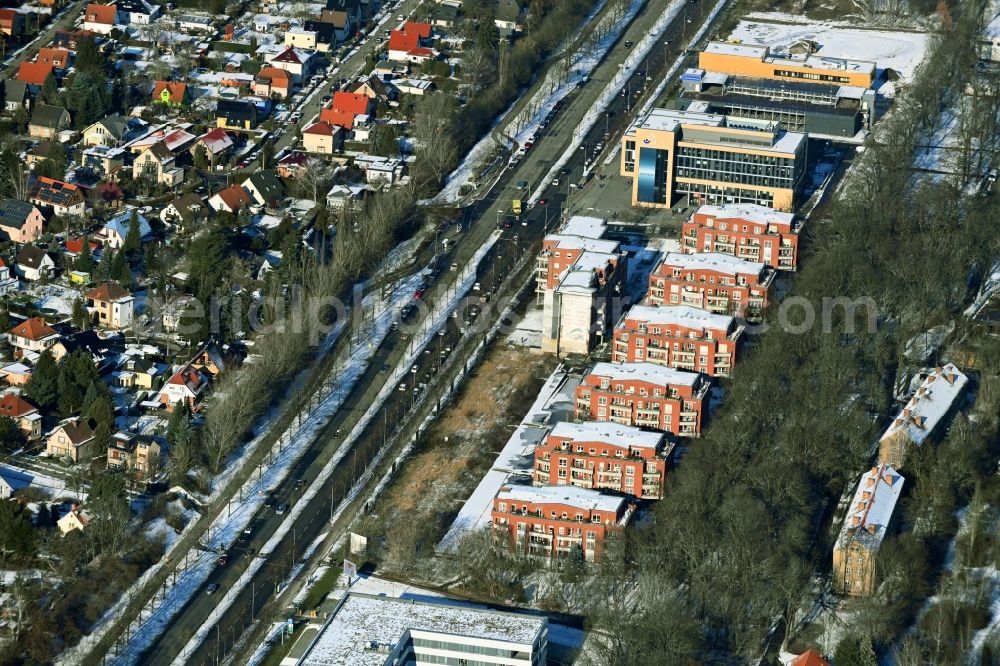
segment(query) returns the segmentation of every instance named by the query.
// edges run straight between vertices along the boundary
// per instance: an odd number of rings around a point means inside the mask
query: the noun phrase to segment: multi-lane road
[[[304,511],[295,519],[287,536],[268,554],[259,551],[288,516],[277,513],[275,506],[294,504],[341,444],[387,380],[382,368],[399,363],[410,345],[406,322],[386,338],[345,404],[287,475],[285,482],[273,489],[273,507],[264,507],[254,519],[248,539],[230,546],[227,563],[219,565],[143,656],[142,663],[165,666],[173,662],[195,632],[204,624],[222,596],[236,583],[255,555],[266,561],[196,649],[181,659],[188,664],[214,664],[238,645],[245,646],[243,638],[262,614],[267,626],[276,615],[275,595],[308,545],[324,533],[343,527],[329,524],[332,510],[341,503],[358,477],[383,446],[391,445],[415,403],[414,384],[427,384],[426,391],[435,391],[435,375],[443,373],[450,356],[467,352],[463,338],[479,335],[463,326],[471,318],[469,307],[463,307],[418,359],[402,389],[393,392]],[[533,146],[517,166],[502,173],[488,194],[460,211],[461,233],[453,221],[449,228],[457,242],[436,258],[437,274],[424,299],[443,299],[453,264],[465,265],[502,219],[502,238],[480,263],[477,275],[483,291],[491,291],[524,254],[533,255],[547,227],[555,226],[573,191],[565,187],[550,187],[543,193],[542,203],[515,220],[509,211],[512,198],[526,198],[526,192],[513,184],[526,179],[533,187],[567,148],[575,128],[601,90],[614,75],[625,54],[622,46],[616,46],[584,87],[576,91],[548,126],[538,132]],[[576,151],[560,178],[564,182],[580,182],[585,159],[593,160],[593,146],[613,140],[629,121],[627,110],[635,108],[652,80],[675,58],[687,17],[697,26],[709,9],[708,1],[693,3],[686,18],[682,12],[663,37],[670,45],[651,51],[630,87],[632,96],[618,95],[610,105],[606,123],[598,123],[584,140],[587,150]],[[641,12],[620,40],[637,42],[654,17]],[[493,294],[494,300],[503,300],[520,291],[520,285],[511,285],[507,294]],[[417,0],[405,0],[394,12],[406,13]],[[286,134],[276,150],[291,144],[291,134]],[[312,114],[318,113],[320,96],[314,96]],[[334,76],[339,77],[352,66],[350,60]],[[311,117],[308,104],[302,118]],[[207,594],[209,586],[217,591]]]

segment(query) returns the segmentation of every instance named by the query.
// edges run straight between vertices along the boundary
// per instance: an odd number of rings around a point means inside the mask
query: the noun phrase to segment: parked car
[[[223,554],[218,558],[217,563],[219,566],[223,566],[227,564],[229,560],[229,558],[228,554]]]
[[[277,515],[282,515],[289,509],[288,504],[280,504],[276,507],[275,511]]]
[[[220,584],[216,583],[211,583],[206,588],[206,594],[211,595],[220,589]]]

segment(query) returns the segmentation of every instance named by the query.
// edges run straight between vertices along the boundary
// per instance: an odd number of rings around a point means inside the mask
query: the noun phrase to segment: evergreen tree
[[[64,367],[59,380],[59,389],[58,406],[60,414],[65,418],[76,414],[81,407],[84,395],[81,389],[72,378],[68,372],[66,372]]]
[[[123,243],[122,252],[131,255],[135,254],[140,250],[141,246],[140,227],[138,214],[137,210],[133,209],[131,215],[127,232]]]
[[[267,139],[262,145],[261,154],[261,169],[270,169],[272,165],[274,154],[274,147],[271,140]]]
[[[0,503],[0,556],[6,561],[13,556],[28,557],[33,556],[36,550],[35,535],[28,511],[22,503],[5,501]]]
[[[109,248],[101,250],[101,254],[94,273],[94,279],[97,281],[102,282],[110,279],[112,273],[111,268],[112,260],[114,256],[114,252]]]
[[[72,320],[75,327],[82,330],[86,330],[90,328],[91,317],[82,298],[76,298],[73,303]]]
[[[88,413],[91,407],[101,394],[101,393],[98,387],[104,384],[100,384],[94,383],[89,385],[83,399],[81,407],[82,412]]]
[[[131,271],[124,250],[116,253],[111,263],[110,274],[112,279],[120,284],[127,289],[131,287],[132,279]]]
[[[189,419],[190,411],[188,403],[184,401],[178,401],[174,406],[167,425],[166,435],[168,442],[172,445],[177,443],[179,434],[189,423]]]
[[[58,102],[58,86],[57,81],[53,73],[51,71],[46,75],[39,94],[43,102],[50,104],[54,104]]]
[[[40,356],[24,389],[25,396],[43,409],[54,406],[57,400],[60,373],[59,368],[49,350],[44,350]]]
[[[98,449],[101,450],[106,446],[114,430],[114,404],[109,396],[104,395],[97,398],[91,406],[87,414],[88,418],[94,422],[94,434]]]
[[[82,238],[82,245],[80,254],[76,258],[74,262],[74,270],[90,273],[94,271],[95,266],[92,255],[90,251],[90,246],[89,239],[85,234]]]
[[[15,420],[7,416],[0,416],[0,450],[10,453],[20,448],[25,443],[25,437]]]

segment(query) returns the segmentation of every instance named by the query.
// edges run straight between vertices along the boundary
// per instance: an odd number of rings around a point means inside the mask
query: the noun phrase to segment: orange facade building
[[[710,42],[699,55],[698,67],[707,71],[746,77],[791,81],[803,81],[837,84],[871,88],[875,81],[876,67],[875,62],[821,56],[813,54],[791,55],[772,53],[768,46],[751,44],[738,44],[726,42]]]

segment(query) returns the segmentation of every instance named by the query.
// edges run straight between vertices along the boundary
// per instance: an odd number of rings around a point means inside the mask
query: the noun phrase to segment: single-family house
[[[40,208],[31,203],[15,199],[7,198],[0,202],[0,234],[16,243],[21,244],[34,242],[42,233],[46,221],[46,217]]]
[[[135,159],[132,166],[133,178],[137,179],[145,177],[156,183],[173,187],[183,182],[184,168],[176,164],[177,155],[163,142],[158,142],[144,149]]]
[[[107,210],[118,210],[124,205],[125,193],[115,182],[105,181],[90,189],[89,204]],[[117,168],[117,160],[124,160],[124,149],[106,149],[102,147],[94,147],[87,150],[94,151],[115,151],[115,155],[109,154],[102,156],[102,163],[109,164],[109,171],[113,173]]]
[[[326,122],[320,121],[306,128],[302,132],[302,138],[304,149],[310,153],[332,154],[334,151],[341,128],[330,124]]]
[[[6,393],[0,399],[0,416],[11,418],[18,426],[21,431],[28,437],[34,439],[41,436],[42,428],[42,418],[37,407],[16,393]]]
[[[209,206],[216,211],[223,211],[235,214],[245,206],[250,205],[252,201],[250,196],[244,188],[238,185],[232,185],[213,195],[208,201]]]
[[[82,150],[80,156],[80,164],[83,169],[97,176],[110,176],[120,169],[124,168],[127,152],[124,148],[101,145],[97,145]],[[91,191],[90,204],[95,205],[100,204],[105,205],[119,197],[104,198],[104,188],[95,188]],[[116,183],[107,182],[99,184],[117,188]],[[120,190],[115,194],[121,194]]]
[[[59,338],[58,332],[50,326],[40,317],[32,317],[15,326],[7,333],[12,346],[22,352],[41,352],[51,347]]]
[[[132,210],[125,210],[118,214],[106,223],[98,232],[96,237],[101,241],[104,246],[117,250],[123,246],[129,230],[132,224]],[[136,215],[139,226],[139,233],[140,239],[145,239],[151,236],[152,232],[148,220],[140,213]]]
[[[519,1],[520,0],[499,0],[496,10],[494,22],[499,31],[502,36],[508,37],[515,32],[523,30],[524,10]]]
[[[135,472],[139,478],[144,478],[154,475],[159,468],[161,460],[160,453],[160,445],[150,437],[123,432],[119,432],[112,436],[107,449],[107,468],[118,469]]]
[[[68,513],[63,516],[56,522],[60,532],[63,536],[75,530],[84,531],[90,521],[90,517],[84,509],[74,503]]]
[[[434,9],[431,16],[431,22],[433,26],[438,27],[450,28],[454,25],[458,17],[458,8],[450,4],[439,4]]]
[[[82,188],[78,185],[46,177],[38,177],[29,192],[29,200],[37,205],[50,207],[55,214],[61,216],[82,216],[86,209],[86,198]]]
[[[117,147],[135,137],[147,124],[140,119],[125,117],[116,113],[95,122],[83,131],[83,146],[102,146]]]
[[[61,156],[57,156],[56,146],[60,145],[57,141],[43,140],[27,152],[25,162],[30,168],[34,169],[36,165],[50,159],[54,159],[58,162],[62,162],[62,158],[66,156],[64,151]],[[65,163],[60,164],[63,168]]]
[[[115,5],[117,9],[119,20],[126,25],[147,25],[151,23],[161,14],[161,6],[150,3],[145,0],[115,0]]]
[[[31,367],[20,362],[14,362],[0,367],[0,377],[11,386],[22,386],[26,384],[31,377],[32,371]]]
[[[216,107],[215,116],[218,128],[228,128],[240,130],[247,130],[255,128],[258,122],[257,111],[257,106],[252,102],[240,100],[218,99]]]
[[[0,297],[5,296],[18,290],[19,283],[17,276],[13,274],[11,270],[3,259],[0,257]]]
[[[327,194],[326,199],[327,207],[332,211],[339,211],[346,208],[350,208],[362,201],[365,195],[371,191],[366,185],[342,185],[338,184],[333,186]]]
[[[37,281],[50,277],[55,272],[55,263],[51,256],[43,250],[32,245],[28,245],[21,249],[15,257],[15,274],[22,279],[30,281]]]
[[[370,115],[376,106],[373,99],[363,94],[338,91],[334,95],[329,107],[323,109],[320,114],[319,121],[348,130],[353,128],[356,117],[360,115]]]
[[[221,158],[233,150],[235,143],[231,136],[222,128],[217,127],[200,136],[191,149],[193,156],[200,146],[204,148],[206,156],[213,165]]]
[[[47,437],[46,450],[51,456],[70,458],[74,463],[81,462],[87,462],[97,455],[95,435],[92,422],[81,417],[71,417],[60,422]]]
[[[319,22],[331,26],[336,43],[340,43],[346,40],[354,31],[358,22],[358,17],[356,12],[356,8],[345,8],[325,9],[321,12]]]
[[[118,329],[130,327],[133,319],[135,299],[130,292],[114,283],[103,283],[85,292],[85,299],[87,310],[94,318],[97,325],[104,328]]]
[[[308,19],[304,25],[305,29],[314,33],[316,37],[315,50],[322,53],[328,52],[339,42],[337,29],[335,25],[320,20]]]
[[[386,103],[393,100],[397,97],[394,87],[386,84],[379,76],[373,74],[357,85],[352,92],[356,94],[363,95],[371,99],[376,105],[379,103]]]
[[[400,159],[369,155],[361,155],[354,158],[355,166],[364,171],[366,180],[370,184],[384,183],[391,185],[398,181],[403,175],[404,164]]]
[[[300,81],[310,75],[313,67],[314,57],[312,52],[290,47],[281,52],[270,57],[267,61],[271,67],[282,69],[286,71],[293,77],[293,81]]]
[[[283,187],[274,170],[262,170],[253,174],[242,183],[242,187],[258,205],[268,206],[277,204],[284,196]]]
[[[433,81],[429,79],[415,78],[410,77],[398,79],[393,81],[393,85],[400,93],[421,96],[433,91],[436,87]]]
[[[44,104],[37,104],[33,111],[29,123],[29,137],[45,140],[56,140],[60,132],[70,127],[71,119],[69,112],[64,107]]]
[[[391,30],[388,45],[388,60],[398,62],[423,63],[436,57],[435,51],[423,45],[429,40],[431,33],[431,24],[407,21],[402,30]]]
[[[188,87],[186,83],[181,82],[165,81],[160,80],[155,82],[151,97],[151,101],[173,107],[178,107],[187,104],[190,100]]]
[[[90,357],[95,366],[100,371],[110,368],[116,357],[116,353],[113,347],[114,339],[108,340],[102,339],[94,330],[84,330],[60,338],[49,350],[55,360],[59,362],[78,350]]]
[[[267,98],[276,97],[280,99],[285,99],[289,97],[291,93],[291,81],[289,73],[283,69],[275,67],[264,67],[255,75],[252,89],[254,94],[260,96]]]
[[[187,364],[177,370],[166,383],[158,394],[157,401],[164,405],[168,412],[172,412],[178,403],[186,403],[192,411],[197,411],[198,405],[207,388],[209,379],[205,373]]]
[[[48,47],[42,47],[39,51],[35,62],[46,64],[51,64],[57,76],[58,76],[70,67],[71,52],[67,49]]]
[[[8,112],[13,112],[20,108],[28,108],[30,100],[28,85],[23,81],[13,78],[0,81],[0,85],[3,89],[3,98],[4,110]]]
[[[208,218],[209,211],[204,201],[197,194],[187,193],[170,202],[160,213],[160,219],[165,224],[191,226]]]
[[[277,172],[280,177],[285,178],[294,178],[304,167],[309,158],[305,152],[297,150],[287,154],[277,161]]]
[[[50,74],[55,75],[54,68],[50,63],[26,62],[21,62],[18,67],[18,72],[15,78],[27,84],[29,91],[33,94],[37,94]]]
[[[0,9],[0,34],[8,36],[16,36],[21,34],[24,29],[24,19],[25,15],[12,9]]]
[[[284,32],[284,46],[300,49],[315,49],[317,45],[317,36],[316,32],[303,28],[293,27]]]
[[[105,35],[109,34],[119,22],[118,17],[118,11],[116,6],[112,4],[108,5],[103,5],[95,3],[89,3],[86,7],[84,14],[83,29],[90,32]]]
[[[155,362],[141,356],[129,355],[118,365],[118,370],[112,373],[113,384],[118,388],[152,390],[155,379],[161,375],[161,367]]]

